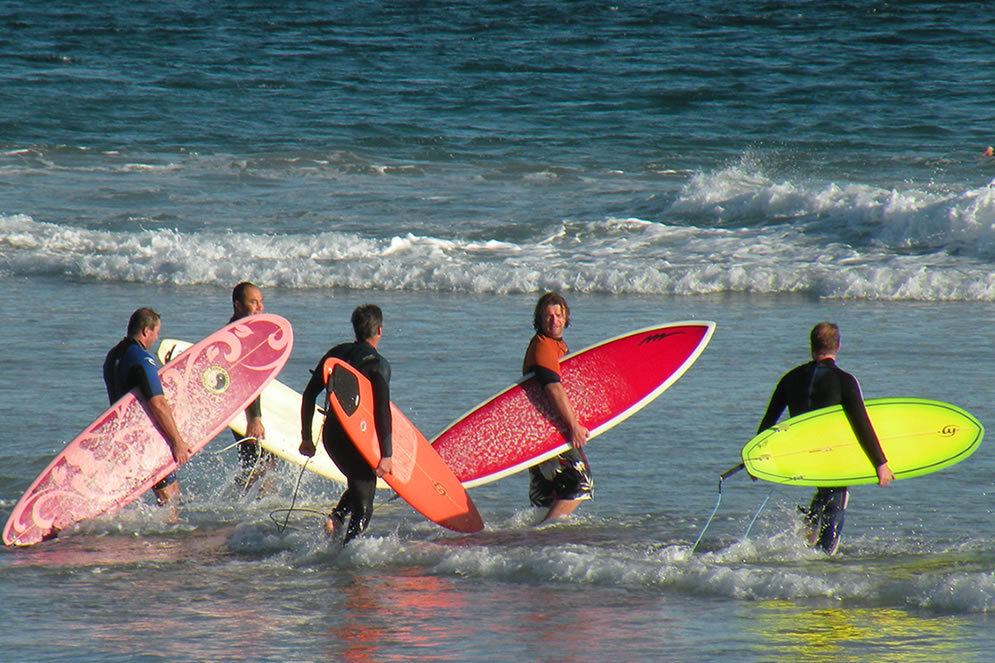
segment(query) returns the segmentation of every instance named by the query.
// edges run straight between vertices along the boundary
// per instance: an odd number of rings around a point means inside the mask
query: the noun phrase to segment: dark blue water
[[[986,660],[993,642],[986,624],[995,598],[991,535],[992,463],[986,449],[948,470],[888,487],[855,489],[840,557],[827,562],[793,536],[794,512],[807,490],[775,490],[746,541],[742,535],[771,486],[731,482],[700,553],[689,551],[715,501],[715,483],[754,431],[777,377],[806,358],[806,333],[821,318],[841,322],[845,339],[841,365],[858,375],[866,397],[915,396],[949,401],[990,422],[991,305],[995,297],[995,159],[983,155],[993,142],[991,42],[995,21],[987,3],[869,2],[375,2],[166,2],[0,3],[0,515],[4,516],[50,458],[106,406],[98,365],[136,306],[153,305],[164,315],[163,335],[197,340],[229,319],[231,285],[248,278],[264,287],[267,310],[290,318],[298,341],[282,380],[299,390],[324,349],[349,335],[348,311],[375,300],[388,315],[384,351],[394,364],[394,400],[428,436],[516,378],[538,291],[561,289],[574,306],[573,350],[648,324],[685,319],[715,319],[719,330],[698,363],[658,401],[589,447],[599,493],[569,524],[536,531],[521,475],[470,492],[489,525],[482,537],[456,540],[384,496],[368,537],[343,553],[329,548],[315,518],[280,536],[270,515],[291,501],[298,474],[284,467],[274,497],[240,499],[227,490],[236,462],[216,440],[185,469],[182,523],[166,525],[149,505],[136,505],[35,550],[0,550],[4,655],[13,660],[454,660],[864,660]],[[337,498],[339,487],[305,475],[298,503],[318,510]],[[25,339],[40,339],[44,353],[25,350]]]

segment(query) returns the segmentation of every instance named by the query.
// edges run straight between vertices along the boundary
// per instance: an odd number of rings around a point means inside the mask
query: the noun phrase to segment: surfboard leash
[[[235,447],[243,442],[256,442],[259,440],[255,437],[251,436],[247,436],[239,439],[217,451],[211,452],[216,455],[219,455],[224,453]]]
[[[286,529],[289,522],[290,515],[294,510],[299,489],[304,473],[310,460],[309,456],[302,466],[295,487],[292,497],[291,505],[287,510],[286,516],[284,522],[280,528],[281,535]]]
[[[700,534],[691,548],[691,553],[694,553],[697,547],[712,521],[718,509],[721,502],[723,481],[729,477],[744,469],[746,464],[741,463],[736,466],[728,470],[720,475],[718,483],[718,494],[716,503]]]
[[[756,512],[748,527],[741,540],[741,542],[747,539],[754,524],[774,491],[772,487]]]

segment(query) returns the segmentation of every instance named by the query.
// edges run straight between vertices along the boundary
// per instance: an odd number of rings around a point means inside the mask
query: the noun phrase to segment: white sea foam
[[[799,538],[782,533],[770,538],[758,537],[711,552],[691,554],[687,546],[673,544],[654,549],[647,546],[601,542],[587,528],[572,532],[577,523],[544,531],[526,525],[493,524],[482,534],[463,537],[405,516],[400,520],[380,515],[365,535],[341,549],[322,533],[320,523],[312,523],[310,529],[278,535],[274,526],[259,520],[237,526],[229,539],[229,547],[238,553],[272,556],[272,564],[305,563],[318,555],[333,563],[352,568],[430,568],[435,575],[530,584],[621,588],[762,602],[785,600],[827,600],[851,606],[913,607],[950,613],[987,613],[995,607],[995,583],[990,572],[971,568],[970,553],[919,552],[911,557],[908,550],[883,551],[891,542],[862,542],[850,539],[851,555],[829,564],[825,556],[804,546]],[[862,547],[871,551],[854,557],[852,549]]]
[[[833,298],[995,301],[995,193],[991,186],[958,194],[884,191],[863,186],[798,188],[734,170],[693,178],[665,215],[666,223],[611,217],[594,221],[568,220],[538,230],[532,237],[469,239],[458,230],[441,237],[405,233],[379,237],[347,232],[279,235],[236,232],[183,232],[171,229],[100,230],[41,222],[24,215],[0,216],[0,269],[10,275],[67,274],[78,278],[187,285],[237,280],[232,256],[239,256],[238,274],[251,273],[260,284],[303,288],[335,287],[490,293],[532,292],[545,289],[634,294],[773,293],[798,292]]]

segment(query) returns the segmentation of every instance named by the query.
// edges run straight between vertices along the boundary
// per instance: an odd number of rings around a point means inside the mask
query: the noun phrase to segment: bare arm
[[[299,453],[308,457],[313,457],[317,451],[312,436],[312,425],[316,398],[323,388],[323,380],[320,374],[324,360],[324,356],[314,371],[302,395],[301,416],[301,431],[302,441],[299,447]]]
[[[245,410],[246,422],[246,437],[254,438],[257,442],[265,438],[265,430],[262,419],[261,397],[253,401]]]
[[[878,478],[878,486],[887,486],[890,482],[896,478],[894,474],[886,463],[883,463],[877,466],[876,470]]]
[[[193,452],[180,433],[173,417],[169,406],[164,396],[158,395],[148,400],[148,410],[154,421],[170,446],[174,458],[178,466],[185,464]]]
[[[552,382],[543,386],[554,409],[566,426],[565,436],[574,448],[579,448],[585,445],[589,436],[589,430],[580,424],[576,417],[566,392],[560,382]]]

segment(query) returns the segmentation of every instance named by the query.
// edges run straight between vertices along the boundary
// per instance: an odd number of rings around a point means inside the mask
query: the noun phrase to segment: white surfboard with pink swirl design
[[[52,538],[71,525],[121,507],[131,502],[177,468],[170,449],[134,390],[117,401],[59,453],[18,501],[3,530],[3,542],[8,545],[31,545]],[[179,430],[195,453],[208,443],[276,377],[290,356],[294,336],[288,321],[276,315],[258,314],[233,322],[188,349],[159,370],[159,376]]]

